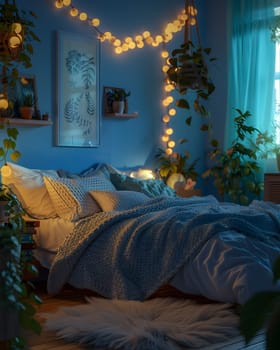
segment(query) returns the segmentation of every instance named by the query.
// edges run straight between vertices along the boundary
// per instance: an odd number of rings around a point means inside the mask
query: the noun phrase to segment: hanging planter
[[[211,50],[210,48],[202,48],[200,41],[199,28],[197,18],[197,12],[193,0],[186,0],[185,7],[185,13],[187,14],[188,18],[185,23],[184,42],[179,48],[173,50],[171,56],[166,60],[169,67],[166,74],[167,74],[166,82],[173,85],[178,92],[186,97],[176,100],[176,107],[187,109],[187,110],[191,109],[191,104],[188,99],[187,95],[191,89],[192,94],[193,109],[203,116],[208,116],[208,113],[205,107],[201,102],[201,100],[207,100],[209,96],[213,93],[215,87],[210,78],[208,72],[208,64],[216,59],[209,57]],[[186,123],[190,125],[193,117],[188,116]],[[203,130],[208,130],[209,126],[204,124],[201,128]]]

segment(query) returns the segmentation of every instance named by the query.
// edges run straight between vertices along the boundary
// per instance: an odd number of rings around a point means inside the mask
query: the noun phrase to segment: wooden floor
[[[72,306],[84,303],[85,301],[85,296],[90,296],[88,292],[75,289],[69,286],[65,287],[63,291],[57,296],[52,297],[47,294],[45,283],[41,283],[36,286],[36,292],[43,299],[43,303],[37,307],[37,318],[42,325],[42,331],[40,336],[30,332],[25,334],[26,340],[27,338],[28,350],[83,350],[87,349],[98,350],[110,350],[108,349],[95,349],[80,345],[71,343],[67,343],[63,340],[57,338],[54,332],[46,331],[44,328],[44,319],[40,317],[40,313],[46,313],[55,312],[59,307],[68,306]],[[258,336],[249,346],[245,346],[242,337],[238,337],[234,339],[230,339],[227,343],[214,345],[216,346],[207,347],[207,350],[264,350],[265,348],[263,342],[263,336]],[[164,297],[165,290],[159,295]],[[2,348],[0,344],[0,350],[5,350]],[[95,295],[92,292],[91,295]],[[179,293],[178,296],[182,296]]]

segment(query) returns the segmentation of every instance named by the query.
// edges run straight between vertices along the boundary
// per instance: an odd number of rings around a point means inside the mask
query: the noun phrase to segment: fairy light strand
[[[68,8],[69,10],[69,16],[78,18],[81,21],[86,23],[95,29],[98,34],[98,39],[102,42],[108,41],[113,47],[116,54],[121,54],[130,50],[143,48],[145,45],[149,45],[153,47],[157,47],[163,43],[167,43],[173,39],[174,33],[180,32],[184,28],[185,24],[189,17],[186,13],[185,8],[181,11],[177,17],[166,25],[163,33],[154,35],[154,36],[147,30],[139,34],[126,36],[123,40],[114,35],[109,31],[101,31],[99,28],[102,21],[98,18],[93,18],[89,16],[86,12],[80,11],[77,7],[73,5],[71,0],[55,0],[54,4],[57,9]]]

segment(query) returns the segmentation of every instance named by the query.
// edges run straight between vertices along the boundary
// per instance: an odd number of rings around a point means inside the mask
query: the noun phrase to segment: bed
[[[78,288],[89,289],[107,298],[137,300],[146,300],[163,285],[169,285],[186,294],[202,296],[208,299],[221,302],[243,304],[258,291],[269,290],[279,290],[280,286],[273,283],[272,265],[280,253],[280,205],[262,201],[253,201],[247,208],[231,203],[221,203],[213,196],[180,198],[160,180],[140,180],[134,179],[107,164],[95,165],[78,174],[72,174],[63,170],[48,170],[32,169],[9,163],[12,170],[11,175],[4,177],[2,181],[11,187],[21,202],[29,217],[40,221],[40,226],[36,238],[37,248],[35,252],[37,258],[43,266],[49,270],[48,279],[48,290],[50,294],[58,294],[66,283]]]

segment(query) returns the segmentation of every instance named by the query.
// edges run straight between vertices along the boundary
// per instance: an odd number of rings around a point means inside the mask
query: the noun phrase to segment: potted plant
[[[32,94],[27,94],[23,96],[23,99],[22,104],[19,108],[20,114],[23,119],[32,119],[34,112],[34,98]]]
[[[37,272],[36,268],[30,263],[26,263],[21,256],[21,241],[22,231],[24,224],[23,217],[24,211],[19,201],[11,189],[0,182],[0,200],[4,201],[4,214],[0,219],[0,318],[0,347],[5,346],[5,349],[9,349],[13,350],[24,349],[26,345],[21,335],[21,328],[30,329],[38,333],[40,330],[40,325],[34,318],[35,310],[34,303],[41,303],[40,298],[33,292],[34,286],[29,282],[22,279],[23,270],[26,269],[33,273]],[[16,162],[21,156],[20,152],[16,149],[16,142],[18,134],[18,129],[11,127],[6,123],[1,123],[0,127],[6,134],[3,139],[0,149],[0,160],[2,163],[1,174],[11,171],[7,163],[8,158]]]
[[[236,132],[236,136],[231,145],[226,151],[221,149],[218,141],[214,139],[211,142],[212,149],[209,154],[212,165],[202,175],[203,178],[212,178],[215,186],[222,200],[229,200],[244,205],[248,204],[251,200],[259,198],[264,186],[263,181],[258,178],[261,167],[258,161],[261,157],[263,150],[258,141],[262,134],[258,129],[247,124],[247,120],[252,115],[247,110],[244,114],[241,110],[237,109],[238,114],[234,119],[234,123]]]
[[[131,94],[130,90],[129,92],[125,91],[125,89],[121,88],[115,88],[112,92],[112,109],[114,113],[121,113],[127,112],[127,96],[128,98]]]
[[[183,155],[176,152],[174,152],[170,155],[168,155],[162,150],[160,148],[156,156],[160,163],[160,167],[158,168],[158,172],[161,178],[165,181],[167,185],[174,189],[176,182],[184,183],[185,184],[188,179],[195,181],[199,175],[195,169],[197,163],[197,159],[190,163],[188,163],[190,156],[189,152],[187,150]]]
[[[207,48],[203,49],[200,45],[197,46],[189,39],[178,48],[172,51],[171,57],[167,58],[167,63],[169,67],[167,71],[166,83],[173,85],[180,95],[184,95],[184,97],[176,100],[176,106],[183,109],[190,111],[192,106],[194,111],[207,118],[209,115],[206,108],[200,100],[206,101],[215,89],[215,87],[208,74],[208,63],[214,61],[215,58],[210,57],[211,49]],[[209,129],[209,122],[202,124],[201,130],[205,131]],[[192,116],[188,115],[186,119],[186,124],[191,126],[192,120]]]

